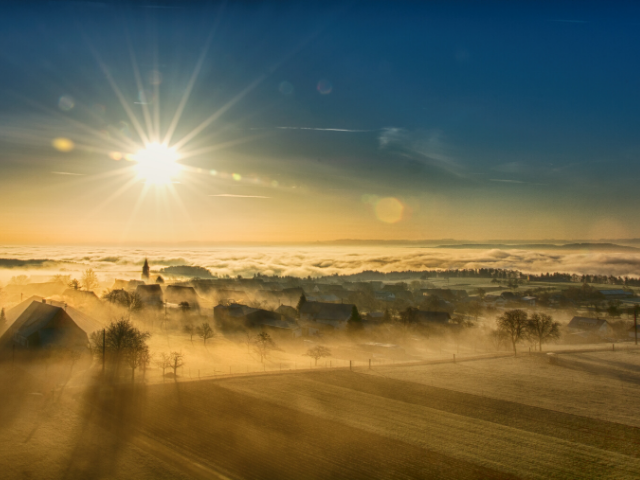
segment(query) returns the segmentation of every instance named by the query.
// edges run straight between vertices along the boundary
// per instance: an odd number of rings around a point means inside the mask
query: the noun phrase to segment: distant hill
[[[427,248],[457,249],[515,249],[538,250],[587,250],[610,251],[635,251],[640,252],[640,248],[628,246],[619,245],[611,243],[587,243],[551,244],[463,244],[441,245],[433,247],[424,247]]]
[[[213,276],[209,270],[205,268],[198,266],[191,266],[183,265],[181,266],[172,266],[166,267],[160,270],[160,273],[167,275],[179,276],[188,277],[209,278],[213,278]]]

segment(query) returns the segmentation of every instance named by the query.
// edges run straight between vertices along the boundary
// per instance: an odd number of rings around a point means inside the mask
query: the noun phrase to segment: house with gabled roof
[[[148,306],[159,308],[164,304],[164,300],[162,288],[159,284],[151,284],[149,285],[138,285],[135,292],[140,298],[143,303]]]
[[[574,316],[567,326],[567,328],[573,330],[599,334],[600,335],[604,335],[612,333],[612,329],[606,319]]]
[[[308,328],[339,330],[346,329],[348,320],[351,316],[354,304],[341,304],[307,301],[302,304],[300,311],[300,320],[302,325]]]
[[[0,350],[16,345],[18,348],[35,349],[50,347],[76,348],[81,349],[88,347],[90,334],[105,327],[101,323],[76,309],[65,304],[34,296],[22,302],[6,312],[7,321],[0,334]]]

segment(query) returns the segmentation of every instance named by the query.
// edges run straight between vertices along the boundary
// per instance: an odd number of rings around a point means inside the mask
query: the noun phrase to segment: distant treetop
[[[190,266],[184,265],[182,266],[172,266],[166,267],[160,270],[161,273],[165,275],[181,276],[190,277],[209,278],[213,278],[213,276],[209,270],[205,268],[198,266]]]

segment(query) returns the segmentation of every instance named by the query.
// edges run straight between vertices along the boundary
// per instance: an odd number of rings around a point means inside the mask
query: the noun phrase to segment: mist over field
[[[192,265],[208,268],[214,276],[251,276],[255,274],[305,277],[309,276],[348,275],[370,270],[385,272],[412,270],[465,269],[492,268],[518,270],[528,273],[559,272],[581,274],[601,274],[621,276],[637,275],[640,264],[640,253],[591,251],[587,250],[570,251],[510,249],[451,249],[381,246],[319,247],[271,247],[149,248],[0,246],[0,281],[5,281],[20,273],[29,272],[33,275],[47,275],[60,272],[79,272],[90,266],[110,277],[126,272],[138,271],[146,257],[154,270],[167,266]]]

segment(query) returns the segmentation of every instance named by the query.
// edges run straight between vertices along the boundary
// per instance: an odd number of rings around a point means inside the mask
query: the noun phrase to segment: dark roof
[[[74,324],[88,335],[103,328],[102,324],[74,308],[67,306],[63,303],[46,300],[34,296],[18,305],[7,312],[7,325],[0,338],[0,344],[5,344],[16,333],[26,337],[41,329],[46,327],[55,319],[64,319],[71,320]]]
[[[606,296],[631,296],[634,294],[631,292],[620,289],[615,289],[613,290],[599,290],[600,293]]]
[[[156,304],[158,305],[163,303],[163,292],[161,286],[157,284],[152,284],[148,285],[138,285],[136,288],[136,293],[142,301],[148,304]]]
[[[572,328],[584,330],[596,330],[602,327],[603,323],[608,325],[608,322],[604,319],[585,317],[574,316],[568,325],[568,328]]]
[[[100,301],[96,294],[92,291],[88,291],[78,290],[72,288],[68,288],[61,294],[79,301]]]
[[[179,303],[185,301],[198,303],[198,296],[194,288],[189,286],[168,285],[164,293],[166,297],[166,301],[172,303]]]
[[[313,320],[346,321],[350,318],[354,305],[350,304],[339,304],[308,301],[306,301],[301,308],[301,314],[306,316]]]

